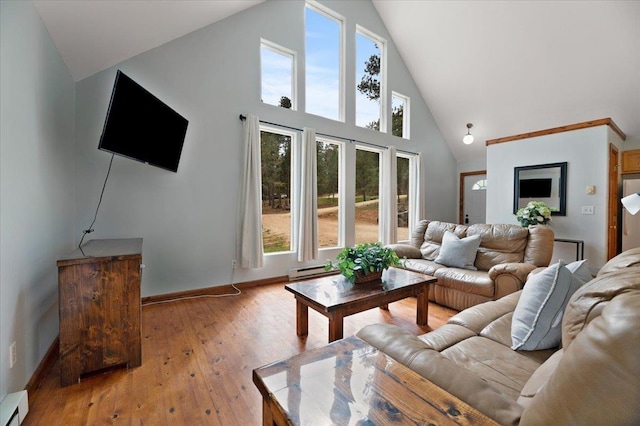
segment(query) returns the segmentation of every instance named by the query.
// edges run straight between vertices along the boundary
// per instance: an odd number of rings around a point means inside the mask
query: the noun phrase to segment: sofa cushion
[[[523,411],[521,421],[521,426],[554,424],[565,425],[640,425],[639,399],[640,393],[640,319],[640,274],[627,272],[627,277],[618,276],[617,282],[630,278],[635,280],[635,285],[627,281],[625,291],[616,292],[616,296],[608,301],[600,314],[584,325],[568,347],[563,348],[563,354],[555,370]],[[586,284],[571,304],[589,293],[599,293],[608,298],[604,286]],[[608,281],[609,285],[619,288],[614,281]],[[602,278],[610,278],[609,273]]]
[[[494,296],[495,287],[494,282],[489,276],[486,271],[476,271],[458,268],[445,267],[436,270],[433,275],[438,278],[438,286],[454,289],[462,292],[481,295],[490,298]]]
[[[436,258],[435,262],[446,266],[455,267],[472,270],[478,270],[474,265],[478,248],[480,244],[480,235],[476,235],[460,238],[452,232],[447,230],[444,234],[442,241],[442,245]]]
[[[557,351],[542,364],[531,376],[523,388],[518,399],[518,403],[524,407],[528,405],[533,397],[540,391],[556,368],[563,354],[563,350],[561,349]]]
[[[474,331],[475,334],[479,334],[491,323],[500,318],[513,312],[521,295],[522,291],[517,291],[498,300],[485,303],[468,308],[460,312],[449,319],[447,324],[454,324],[462,326]]]
[[[437,263],[433,261],[422,259],[407,259],[404,264],[405,268],[421,273],[432,276],[435,276],[435,272],[439,269],[448,267]]]
[[[479,335],[490,339],[505,346],[510,347],[511,345],[511,328],[513,312],[509,312],[493,321],[480,331]]]
[[[453,232],[457,236],[461,238],[466,236],[467,227],[465,225],[436,221],[429,222],[424,235],[424,240],[420,246],[420,250],[424,259],[431,260],[435,260],[439,253],[444,235],[445,231]]]
[[[424,241],[424,238],[426,230],[430,221],[422,219],[418,222],[415,227],[411,232],[410,239],[410,245],[415,246],[413,247],[419,248]]]
[[[640,247],[628,250],[616,256],[608,261],[598,272],[597,277],[613,272],[623,269],[634,267],[640,267]]]
[[[540,267],[544,266],[548,266],[552,258],[554,242],[554,232],[548,225],[531,225],[528,229],[529,233],[528,240],[525,250],[524,257],[524,262],[533,264]]]
[[[387,246],[393,250],[397,255],[401,259],[422,259],[422,254],[418,248],[408,244],[396,243],[398,244],[391,244]]]
[[[537,350],[554,348],[560,345],[562,333],[562,316],[569,299],[573,294],[584,282],[575,277],[565,266],[564,262],[560,261],[537,274],[532,276],[525,286],[519,301],[514,311],[511,330],[512,342],[512,350]]]
[[[444,324],[444,325],[428,333],[418,336],[418,338],[424,342],[429,348],[437,351],[441,351],[468,338],[477,335],[472,331],[459,325],[453,324]]]
[[[517,425],[522,409],[517,403],[514,397],[509,397],[498,390],[488,382],[471,371],[446,358],[439,352],[428,348],[427,344],[407,331],[396,326],[388,324],[373,324],[363,328],[356,335],[397,361],[406,366],[493,419],[502,425]]]
[[[459,366],[476,374],[503,394],[516,401],[528,379],[541,364],[525,357],[505,346],[484,337],[476,336],[465,340],[441,352],[441,354]]]
[[[488,271],[492,266],[503,263],[517,263],[523,261],[525,248],[528,238],[528,229],[517,225],[501,224],[473,224],[468,227],[466,234],[468,236],[480,235],[481,239],[481,243],[476,257],[475,266],[480,270]]]
[[[619,270],[600,275],[579,289],[571,299],[565,310],[562,328],[562,344],[565,349],[569,347],[574,338],[595,318],[600,315],[603,310],[611,300],[623,293],[640,290],[640,268],[633,267]]]

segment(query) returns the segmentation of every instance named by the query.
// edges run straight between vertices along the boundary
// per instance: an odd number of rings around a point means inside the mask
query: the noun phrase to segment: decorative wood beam
[[[486,141],[486,146],[501,143],[525,139],[542,136],[581,129],[606,125],[610,127],[616,133],[620,136],[623,141],[626,140],[626,134],[615,124],[611,118],[600,119],[548,129],[495,139],[489,140]]]

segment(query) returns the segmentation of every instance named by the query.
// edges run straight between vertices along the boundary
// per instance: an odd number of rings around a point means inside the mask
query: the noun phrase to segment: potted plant
[[[551,211],[547,205],[543,202],[537,201],[531,201],[523,208],[519,209],[516,213],[516,218],[523,227],[527,227],[531,225],[539,225],[537,224],[545,225],[551,221]]]
[[[391,266],[401,266],[400,260],[396,253],[390,248],[383,247],[379,241],[375,243],[366,243],[358,244],[353,247],[346,247],[337,255],[335,263],[329,260],[325,266],[326,271],[333,269],[339,269],[342,275],[351,282],[360,283],[374,281],[380,279],[383,271]]]

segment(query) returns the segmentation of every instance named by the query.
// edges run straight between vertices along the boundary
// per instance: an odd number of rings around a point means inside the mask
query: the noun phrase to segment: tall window
[[[367,30],[358,26],[356,34],[356,125],[380,131],[386,131],[385,109],[384,107],[386,99],[385,92],[385,41]]]
[[[295,110],[297,101],[295,80],[296,54],[295,52],[263,39],[261,43],[261,98],[262,102]]]
[[[392,134],[395,136],[402,137],[409,140],[409,119],[410,115],[409,106],[409,98],[396,92],[392,92]]]
[[[360,147],[356,149],[356,192],[355,215],[355,242],[358,243],[379,241],[379,200],[380,178],[380,165],[381,157],[380,152]]]
[[[315,3],[311,4],[307,3],[305,10],[305,53],[306,59],[305,63],[306,73],[306,112],[336,120],[344,121],[343,104],[342,64],[343,38],[343,19],[329,10]]]
[[[341,168],[342,144],[322,139],[317,141],[317,189],[318,197],[317,201],[318,215],[318,224],[319,248],[336,247],[340,245],[340,204],[341,196],[340,192]]]
[[[264,253],[271,253],[291,250],[291,214],[290,210],[291,204],[291,187],[292,141],[295,134],[283,132],[270,128],[261,130],[261,165],[262,187],[262,210],[263,244]]]
[[[410,208],[409,201],[410,188],[409,190],[410,180],[409,176],[410,170],[410,158],[398,155],[397,160],[397,204],[398,224],[397,233],[398,241],[405,241],[409,240],[409,210]]]

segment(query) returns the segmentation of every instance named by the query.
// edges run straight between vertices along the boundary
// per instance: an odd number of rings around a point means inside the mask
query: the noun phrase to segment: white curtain
[[[381,203],[381,216],[379,221],[380,227],[381,241],[383,245],[397,243],[397,166],[396,147],[390,146],[383,152],[382,161],[382,184],[380,201]]]
[[[244,123],[244,147],[243,180],[241,184],[239,203],[239,219],[237,231],[237,252],[236,256],[237,266],[241,268],[258,268],[263,266],[263,245],[262,234],[261,171],[261,152],[259,118],[249,113]]]
[[[318,259],[318,240],[317,217],[317,165],[316,136],[315,129],[311,128],[304,128],[301,155],[301,166],[299,194],[300,205],[298,225],[298,261],[303,262]]]
[[[411,233],[414,230],[417,224],[420,220],[425,219],[424,214],[425,216],[424,201],[421,174],[422,153],[420,153],[410,162],[409,183],[409,229]]]

